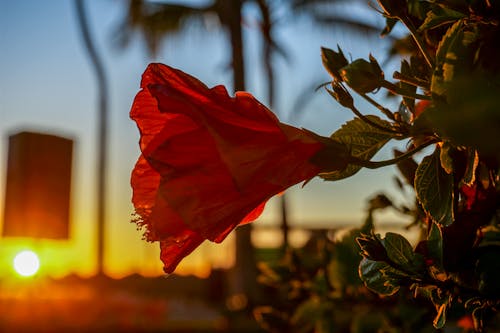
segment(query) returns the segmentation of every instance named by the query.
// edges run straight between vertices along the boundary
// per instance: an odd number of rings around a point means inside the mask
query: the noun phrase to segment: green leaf
[[[321,300],[317,297],[312,297],[299,305],[293,314],[291,319],[291,323],[297,328],[298,332],[307,332],[311,331],[314,327],[317,320],[319,320],[321,313]]]
[[[401,116],[404,121],[408,123],[412,122],[412,115],[414,108],[415,102],[415,98],[403,97],[402,104],[399,109],[398,112]],[[402,91],[403,91],[409,95],[415,94],[417,89],[415,86],[402,81],[400,80],[399,85]],[[401,69],[400,67],[401,74],[409,77],[413,76],[411,69],[410,63],[404,59],[401,63]]]
[[[330,289],[330,285],[327,276],[322,268],[312,279],[311,281],[310,290],[314,293],[318,295],[324,295],[328,293]]]
[[[418,166],[417,162],[412,158],[407,158],[397,163],[396,165],[399,171],[402,175],[408,184],[413,185],[415,176],[416,170]],[[404,153],[396,149],[394,149],[394,157],[398,157]]]
[[[329,315],[331,316],[324,316],[318,320],[315,324],[314,332],[317,333],[328,333],[335,332],[335,327],[336,329],[337,324],[334,320],[333,316]]]
[[[435,28],[445,24],[449,24],[454,22],[460,19],[465,17],[466,15],[460,12],[451,9],[446,7],[437,6],[433,6],[432,10],[427,12],[426,17],[423,23],[419,28],[419,31],[422,31]]]
[[[382,38],[383,37],[389,34],[391,34],[390,33],[398,21],[398,19],[389,17],[386,17],[386,25],[382,31],[381,34]]]
[[[441,167],[449,174],[452,174],[453,170],[453,160],[451,156],[451,151],[453,148],[451,144],[445,141],[441,148],[440,159],[441,163]]]
[[[400,278],[405,277],[404,273],[397,270],[392,267],[387,263],[379,261],[375,261],[363,258],[359,267],[359,273],[362,280],[369,289],[381,295],[386,296],[394,295],[400,288],[399,284]]]
[[[361,281],[358,272],[358,268],[361,257],[359,251],[359,247],[356,242],[356,238],[360,233],[360,229],[353,229],[339,240],[335,242],[334,250],[332,255],[332,259],[327,266],[327,274],[330,284],[335,288],[341,289],[347,286],[352,286],[361,285]]]
[[[327,330],[327,328],[331,328],[333,324],[332,317],[333,305],[330,301],[314,296],[312,296],[298,306],[292,316],[291,321],[295,329],[294,332],[304,332],[304,333],[313,331],[318,332],[331,332],[331,330]]]
[[[433,106],[426,110],[425,114],[430,126],[442,137],[450,141],[456,146],[464,146],[476,148],[481,153],[496,156],[500,150],[500,140],[495,139],[500,131],[500,113],[498,109],[500,90],[500,84],[493,83],[484,72],[478,71],[474,72],[463,73],[446,84],[446,101],[435,100]]]
[[[464,176],[462,180],[463,184],[470,186],[475,182],[475,175],[476,169],[479,163],[479,157],[478,152],[476,149],[470,148],[468,150],[467,161],[466,170]]]
[[[478,279],[478,289],[481,294],[489,297],[498,299],[500,296],[500,284],[497,282],[500,281],[500,262],[498,259],[500,255],[500,247],[496,246],[489,246],[487,247],[482,247],[481,251],[476,262],[475,269]]]
[[[449,85],[458,78],[466,78],[469,83],[475,81],[470,77],[477,66],[476,62],[477,60],[476,48],[474,45],[478,40],[480,34],[476,25],[469,25],[465,24],[463,18],[449,28],[439,45],[436,55],[436,64],[431,83],[431,93],[443,96],[449,92],[453,92],[454,89]]]
[[[484,311],[482,307],[477,307],[472,311],[472,315],[474,326],[474,327],[478,332],[482,331],[483,325],[483,315]]]
[[[269,306],[259,306],[253,309],[254,318],[260,326],[269,331],[282,331],[286,330],[288,325],[287,320],[286,314],[280,311]]]
[[[438,46],[436,53],[436,61],[435,70],[431,82],[431,92],[438,95],[443,95],[445,92],[444,66],[447,60],[448,48],[457,40],[462,32],[463,23],[462,19],[451,26],[441,40]],[[450,58],[448,61],[453,61]]]
[[[441,304],[438,309],[438,312],[433,322],[433,324],[436,329],[440,329],[443,328],[446,322],[446,312],[447,304],[445,303],[446,304]]]
[[[359,118],[354,119],[345,123],[341,128],[331,135],[332,139],[345,144],[351,149],[351,154],[356,157],[368,160],[372,158],[388,141],[396,136],[396,133],[390,133],[376,128]],[[333,181],[343,179],[351,176],[358,172],[362,167],[350,164],[344,169],[326,173],[321,173],[319,176],[326,180]],[[391,124],[373,115],[365,116],[371,121],[387,128],[391,128]]]
[[[427,244],[428,256],[432,259],[434,264],[441,269],[443,268],[443,238],[441,229],[439,225],[435,223],[432,223],[428,236],[427,240]]]
[[[429,10],[429,3],[424,1],[416,0],[408,0],[407,2],[406,0],[408,7],[408,12],[410,15],[422,20],[424,19],[426,15]]]
[[[352,96],[343,85],[338,82],[334,81],[333,83],[332,81],[332,90],[326,89],[327,91],[338,103],[347,108],[352,109],[354,108],[354,101]]]
[[[483,227],[480,231],[482,235],[482,238],[478,246],[481,247],[495,246],[500,248],[500,227],[495,225],[488,225],[490,226]]]
[[[368,235],[363,234],[358,237],[357,236],[356,240],[361,250],[361,255],[366,258],[371,260],[378,261],[387,261],[388,259],[387,252],[380,239],[379,235],[372,234]]]
[[[432,299],[432,294],[434,294],[438,288],[438,287],[434,285],[424,284],[420,284],[416,283],[411,286],[414,292],[414,297],[420,296],[421,297],[426,298],[430,300]]]
[[[441,166],[440,157],[441,150],[438,146],[433,154],[424,158],[418,167],[416,172],[414,185],[417,197],[426,213],[430,215],[433,220],[437,223],[446,226],[450,225],[453,221],[454,217],[453,210],[453,176],[446,173]]]
[[[387,252],[387,254],[390,260],[400,266],[405,267],[411,266],[415,256],[411,245],[406,238],[396,233],[388,232],[382,242]]]

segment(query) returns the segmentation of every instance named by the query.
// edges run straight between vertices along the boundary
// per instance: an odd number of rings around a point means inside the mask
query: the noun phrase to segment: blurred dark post
[[[97,272],[98,275],[104,275],[104,249],[105,229],[106,195],[106,183],[107,155],[108,105],[107,100],[108,90],[104,67],[98,55],[92,40],[87,20],[87,16],[84,7],[83,0],[75,0],[77,17],[82,38],[89,58],[94,68],[97,83],[98,99],[98,110],[99,114],[98,121],[98,138],[97,179]]]
[[[4,217],[3,236],[57,239],[68,239],[69,233],[70,198],[73,140],[53,135],[29,132],[20,132],[9,137],[8,157]]]

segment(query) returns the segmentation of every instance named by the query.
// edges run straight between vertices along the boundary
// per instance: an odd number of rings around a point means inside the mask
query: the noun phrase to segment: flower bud
[[[332,82],[332,89],[334,90],[327,90],[330,94],[338,103],[347,108],[352,109],[354,108],[354,103],[352,95],[344,88],[344,86],[337,82]]]
[[[322,47],[321,50],[321,56],[323,64],[325,68],[334,79],[338,81],[342,81],[339,71],[342,68],[348,65],[348,62],[343,53],[341,49],[337,45],[338,53],[330,49]]]
[[[339,72],[344,82],[346,82],[352,89],[361,94],[365,94],[381,87],[384,80],[384,74],[375,58],[370,55],[370,62],[363,59],[358,59],[343,68]]]

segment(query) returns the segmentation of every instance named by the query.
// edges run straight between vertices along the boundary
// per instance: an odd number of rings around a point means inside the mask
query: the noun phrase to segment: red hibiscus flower
[[[414,117],[415,119],[419,117],[431,104],[432,103],[428,100],[421,100],[415,104],[415,108]]]
[[[322,170],[310,160],[326,147],[320,138],[311,133],[279,122],[275,115],[248,93],[239,91],[235,97],[230,97],[222,85],[210,89],[198,80],[179,70],[160,64],[150,64],[143,75],[140,90],[135,99],[130,114],[131,118],[136,121],[141,134],[140,145],[142,153],[132,173],[133,202],[136,212],[138,225],[146,227],[145,238],[150,241],[159,241],[165,272],[171,273],[181,260],[205,240],[220,242],[238,225],[255,220],[262,212],[265,202],[274,195],[299,182],[312,178]]]

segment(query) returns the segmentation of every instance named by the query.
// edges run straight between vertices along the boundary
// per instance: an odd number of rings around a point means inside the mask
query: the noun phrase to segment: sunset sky
[[[40,1],[36,0],[0,1],[0,221],[3,221],[3,209],[8,135],[21,130],[30,130],[57,134],[75,139],[71,215],[71,239],[66,241],[56,241],[0,238],[0,277],[11,272],[10,263],[14,254],[21,249],[30,248],[38,252],[42,262],[42,273],[55,276],[75,273],[87,276],[95,271],[96,159],[96,132],[97,116],[95,79],[80,38],[73,1],[63,0]],[[209,86],[224,84],[231,88],[227,40],[212,22],[206,30],[196,25],[168,40],[155,59],[149,57],[140,38],[136,38],[127,49],[119,49],[116,44],[116,30],[125,13],[126,1],[112,0],[86,1],[86,7],[95,41],[105,64],[110,86],[109,168],[107,198],[105,271],[116,278],[134,272],[149,275],[158,275],[162,273],[157,244],[149,244],[141,239],[141,232],[130,222],[133,211],[129,181],[130,172],[139,154],[138,144],[139,134],[128,114],[133,99],[138,90],[141,75],[149,62],[164,62],[197,77]],[[351,59],[367,57],[370,52],[381,60],[388,44],[376,38],[370,40],[340,31],[316,29],[309,20],[286,17],[277,32],[277,37],[290,55],[290,61],[276,60],[279,87],[275,111],[283,121],[327,135],[353,116],[337,105],[323,89],[316,92],[299,117],[287,117],[300,94],[314,83],[326,82],[328,77],[321,64],[320,46],[336,48],[337,43]],[[315,180],[303,188],[295,187],[289,194],[291,221],[294,226],[338,226],[362,221],[366,198],[384,188],[395,194],[391,168],[383,171],[364,171],[352,179],[331,183]],[[247,62],[248,90],[261,99],[265,97],[259,52],[260,48],[254,11],[250,6],[245,13],[245,48]],[[225,266],[233,260],[232,240],[228,239],[224,244],[214,246],[204,245],[181,264],[178,270],[182,273],[206,273],[211,265]],[[271,201],[257,225],[274,223],[277,211]],[[389,157],[388,149],[376,158]],[[373,112],[367,105],[360,103],[361,108]],[[385,218],[395,220],[398,216],[389,214]]]

